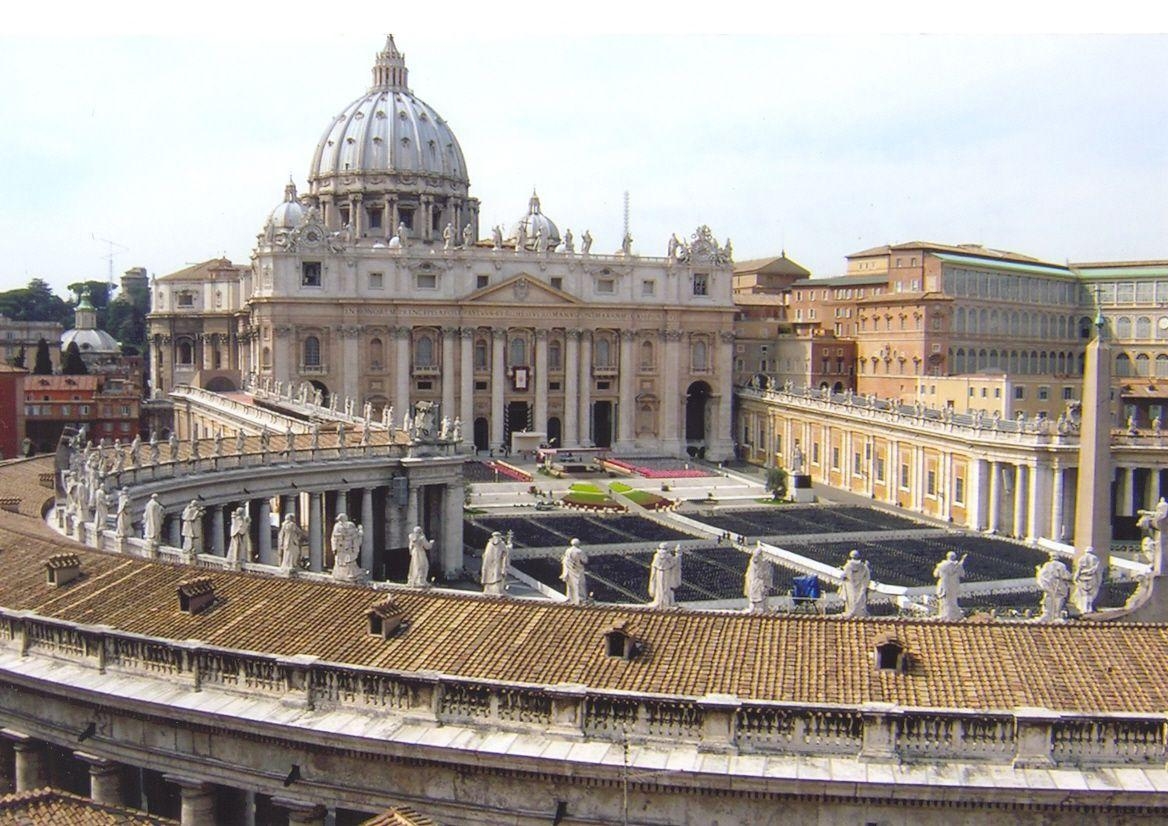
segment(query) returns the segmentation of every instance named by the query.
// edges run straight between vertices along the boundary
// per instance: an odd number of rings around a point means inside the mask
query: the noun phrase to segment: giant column
[[[568,328],[565,333],[564,372],[564,416],[561,443],[555,447],[577,446],[581,444],[579,429],[578,389],[579,375],[579,350],[580,330]]]
[[[662,447],[664,452],[671,455],[679,456],[683,453],[684,437],[680,425],[680,415],[681,399],[686,390],[680,386],[679,374],[681,357],[680,352],[681,331],[676,329],[665,329],[662,334],[664,339],[664,377],[660,395],[662,409],[661,424]],[[789,438],[783,448],[790,450]]]
[[[618,383],[619,392],[618,425],[618,434],[615,446],[616,450],[631,450],[635,445],[634,427],[636,404],[636,369],[634,363],[634,342],[635,332],[630,329],[620,330],[619,376]]]
[[[1095,318],[1095,335],[1086,348],[1082,401],[1074,542],[1077,556],[1090,545],[1106,571],[1109,564],[1111,532],[1110,494],[1111,466],[1110,446],[1111,424],[1110,394],[1111,390],[1111,352],[1105,318],[1100,311]]]
[[[447,326],[442,328],[442,340],[441,393],[442,408],[441,413],[443,417],[449,417],[452,421],[456,414],[455,405],[455,339],[458,334],[458,327]]]
[[[394,396],[393,403],[397,412],[402,416],[410,407],[410,358],[411,330],[407,327],[399,327],[394,330],[395,354],[394,383]]]
[[[545,329],[536,329],[534,345],[535,349],[535,377],[535,390],[534,421],[532,429],[537,432],[543,432],[546,436],[548,421],[548,340],[549,331]]]
[[[592,445],[591,412],[592,364],[592,334],[582,330],[580,339],[579,388],[578,410],[579,414],[579,445],[586,447]]]
[[[505,436],[504,429],[504,393],[506,377],[505,360],[504,356],[506,332],[502,329],[492,329],[492,336],[491,414],[490,429],[490,447],[496,449],[503,448]]]
[[[463,327],[460,331],[461,352],[460,357],[460,385],[459,416],[462,426],[462,434],[463,444],[473,443],[474,423],[474,367],[473,362],[474,340],[475,328]]]

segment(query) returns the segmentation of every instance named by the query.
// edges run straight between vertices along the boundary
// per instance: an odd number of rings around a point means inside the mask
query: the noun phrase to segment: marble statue
[[[408,231],[404,223],[404,222],[398,224],[396,231],[396,235],[400,248],[404,250],[407,245],[408,235]]]
[[[242,455],[245,449],[245,442],[246,436],[242,430],[238,430],[236,434],[235,443],[235,450],[237,454]]]
[[[250,532],[251,519],[244,507],[240,506],[235,509],[232,514],[229,533],[230,537],[227,555],[227,561],[238,568],[244,561],[251,561],[252,554]]]
[[[1092,547],[1087,547],[1079,558],[1074,563],[1072,575],[1073,589],[1071,597],[1071,602],[1074,608],[1081,614],[1087,614],[1092,612],[1102,585],[1103,573],[1101,562],[1094,552]]]
[[[323,399],[323,392],[320,388],[315,388],[313,396],[313,405],[318,408],[322,407]]]
[[[203,552],[203,519],[205,510],[196,499],[192,499],[189,504],[185,506],[181,514],[181,521],[182,551],[189,559]]]
[[[343,423],[338,422],[337,427],[337,443],[339,456],[343,458],[346,454],[346,446],[347,446],[345,429]]]
[[[749,603],[748,609],[750,613],[760,613],[766,610],[768,596],[773,584],[773,569],[762,548],[761,543],[756,542],[745,572],[743,592]]]
[[[561,559],[561,571],[560,578],[565,584],[566,601],[570,604],[577,605],[582,604],[585,600],[587,595],[585,566],[587,562],[587,555],[581,546],[578,538],[572,538]]]
[[[270,450],[270,441],[271,437],[270,432],[264,425],[259,437],[261,453],[266,457]]]
[[[467,223],[464,227],[462,233],[462,245],[464,249],[469,249],[473,246],[474,240],[474,235],[471,224]]]
[[[622,238],[620,254],[627,256],[631,255],[631,251],[633,240],[633,238],[630,233],[626,232]]]
[[[444,228],[442,234],[444,244],[443,245],[443,249],[447,251],[452,250],[454,243],[454,230],[452,222],[448,222]]]
[[[536,230],[535,241],[535,248],[538,253],[543,254],[547,254],[548,242],[543,226],[539,226]]]
[[[570,254],[575,252],[574,238],[571,229],[567,228],[563,237],[563,244],[564,252]]]
[[[652,606],[658,608],[668,608],[674,605],[674,593],[681,583],[681,566],[680,547],[676,545],[673,551],[667,550],[666,543],[661,542],[655,552],[650,567],[648,590]]]
[[[791,467],[791,475],[798,475],[804,473],[804,463],[805,459],[804,454],[798,442],[796,442],[792,450]]]
[[[299,387],[297,397],[298,404],[307,404],[307,395],[309,386],[306,382],[302,382]]]
[[[334,558],[333,577],[340,580],[351,581],[356,579],[361,573],[358,563],[364,533],[363,527],[357,525],[344,513],[338,513],[330,538],[330,542]]]
[[[526,247],[527,243],[526,228],[524,224],[520,223],[517,230],[515,245],[515,250],[517,253],[523,251]]]
[[[480,578],[484,593],[489,595],[500,596],[505,595],[507,572],[509,566],[510,542],[505,540],[500,532],[496,531],[492,534],[485,547],[482,559]]]
[[[108,520],[109,508],[112,503],[109,495],[104,489],[100,488],[96,491],[95,498],[94,516],[93,520],[95,529],[100,538],[100,532],[106,528]]]
[[[393,423],[393,406],[390,404],[383,407],[382,414],[382,425],[392,431]]]
[[[409,566],[407,580],[407,585],[415,587],[426,587],[429,583],[429,561],[428,552],[433,546],[433,541],[426,538],[421,526],[415,526],[411,531],[408,538],[409,558]]]
[[[168,439],[169,456],[169,460],[173,462],[177,461],[179,452],[179,441],[177,435],[172,431]]]
[[[133,532],[133,522],[130,510],[130,498],[127,488],[122,488],[119,493],[118,503],[115,524],[115,537],[121,542],[129,538]]]
[[[113,450],[113,461],[111,469],[111,473],[121,473],[125,468],[125,453],[123,447],[120,442],[115,440],[115,444]]]
[[[337,396],[335,393],[329,396],[328,408],[330,412],[336,412],[337,408]]]
[[[372,402],[366,401],[363,406],[363,419],[367,426],[372,417],[372,411],[373,409]]]
[[[413,421],[408,407],[403,416],[401,430],[408,435],[412,439]]]
[[[290,570],[296,567],[304,567],[304,558],[303,554],[305,538],[305,533],[298,523],[293,513],[287,513],[280,525],[277,538],[280,557],[280,566],[286,570]]]
[[[456,417],[452,425],[451,436],[451,441],[458,443],[462,442],[462,424],[460,418]]]
[[[213,444],[214,456],[217,458],[222,457],[223,453],[223,444],[222,446],[223,436],[222,429],[220,428],[215,431],[213,438]]]
[[[160,462],[160,449],[156,434],[152,433],[149,443],[149,462],[156,467]]]
[[[586,255],[589,254],[592,245],[593,239],[589,230],[585,230],[581,240],[581,253]]]
[[[937,615],[939,619],[949,621],[961,620],[963,614],[958,603],[960,581],[965,575],[963,564],[967,555],[963,555],[959,561],[954,551],[949,551],[944,559],[934,567],[933,575],[936,579],[935,591],[937,599]]]
[[[141,439],[140,434],[136,434],[129,447],[129,458],[132,466],[136,467],[140,467],[140,461]]]
[[[496,226],[492,228],[492,249],[499,250],[503,248],[503,234],[501,226],[496,225]]]
[[[1070,594],[1072,579],[1063,562],[1052,553],[1048,561],[1036,568],[1036,582],[1043,595],[1042,599],[1040,621],[1045,622],[1057,622],[1062,620],[1068,598]]]
[[[849,558],[842,568],[842,580],[839,590],[844,602],[845,608],[843,616],[847,618],[862,618],[868,616],[867,602],[869,585],[871,580],[870,569],[866,561],[862,560],[858,550],[853,549],[849,554]]]
[[[318,450],[320,446],[320,423],[314,420],[312,426],[310,447],[312,451]]]
[[[350,418],[354,416],[354,409],[355,401],[350,397],[346,397],[344,405],[344,414]]]
[[[165,510],[159,500],[158,494],[154,493],[150,498],[145,506],[143,521],[143,537],[150,552],[156,552],[161,542]]]
[[[289,460],[294,459],[295,443],[294,433],[290,425],[289,425],[285,433],[286,447],[286,451],[289,455]]]

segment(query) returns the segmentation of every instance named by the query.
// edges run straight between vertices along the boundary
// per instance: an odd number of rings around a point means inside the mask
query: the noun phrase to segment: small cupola
[[[81,562],[77,554],[66,553],[50,556],[45,563],[48,584],[52,586],[62,586],[80,577],[81,573]]]
[[[644,649],[643,643],[635,637],[628,621],[614,626],[604,634],[606,656],[611,657],[632,660],[641,654]]]
[[[403,609],[391,598],[387,598],[372,606],[367,612],[369,633],[387,639],[405,629],[406,623]]]
[[[903,673],[908,669],[909,655],[903,643],[892,633],[879,635],[874,641],[874,664],[878,670]]]
[[[210,577],[201,577],[179,582],[176,588],[180,611],[190,614],[198,614],[210,607],[215,601],[214,583]]]

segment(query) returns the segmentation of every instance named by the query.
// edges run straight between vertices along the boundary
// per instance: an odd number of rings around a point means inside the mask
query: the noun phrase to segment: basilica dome
[[[272,212],[270,216],[270,225],[275,229],[294,229],[300,225],[304,212],[298,200],[295,183],[290,181],[285,188],[285,198]]]

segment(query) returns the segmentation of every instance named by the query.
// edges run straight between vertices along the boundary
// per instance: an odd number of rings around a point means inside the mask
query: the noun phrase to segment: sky
[[[558,12],[460,3],[418,11],[364,0],[337,5],[284,3],[279,18],[215,0],[175,16],[153,4],[77,5],[12,15],[0,24],[0,159],[0,290],[42,277],[61,292],[68,282],[108,276],[138,265],[159,276],[220,254],[246,264],[256,236],[291,176],[303,191],[314,148],[332,118],[369,87],[372,62],[390,31],[407,60],[411,90],[445,117],[459,140],[481,209],[480,234],[523,215],[533,188],[561,231],[592,232],[596,252],[619,248],[626,191],[635,253],[664,256],[670,233],[689,236],[702,224],[732,243],[736,260],[786,253],[818,276],[841,274],[847,254],[880,244],[914,240],[983,244],[1056,262],[1168,258],[1168,36],[1168,12],[1140,10],[1122,0],[1095,18],[1015,13],[1006,3],[984,5],[977,19],[935,13],[934,4],[904,5],[902,16],[826,3],[817,15],[767,20],[736,4],[670,3],[671,13],[633,11],[608,1]]]

